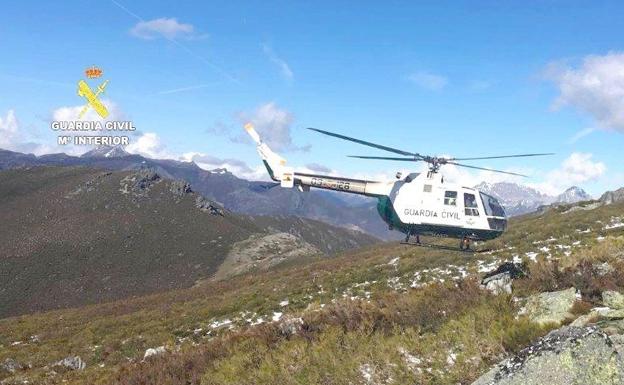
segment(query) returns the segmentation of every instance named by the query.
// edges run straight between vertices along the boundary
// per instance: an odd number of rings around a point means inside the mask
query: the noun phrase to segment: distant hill
[[[600,201],[606,204],[610,204],[614,203],[623,202],[624,200],[624,188],[621,188],[614,191],[608,191],[603,194],[600,198]]]
[[[113,170],[137,170],[145,168],[153,169],[164,178],[181,179],[190,182],[196,191],[207,197],[220,203],[228,209],[241,214],[275,216],[295,216],[318,220],[330,224],[350,229],[360,230],[379,238],[389,240],[402,238],[401,234],[395,231],[389,231],[386,224],[382,221],[377,212],[375,199],[364,197],[355,197],[334,192],[315,190],[304,192],[294,189],[275,188],[273,183],[246,180],[237,177],[225,169],[204,170],[192,162],[152,159],[126,152],[122,147],[108,147],[104,146],[88,152],[79,157],[75,157],[64,154],[50,154],[37,157],[31,154],[24,154],[0,149],[0,170],[41,165],[70,166],[85,166]],[[572,203],[592,198],[579,187],[572,187],[559,196],[546,195],[532,188],[509,182],[492,183],[482,182],[476,188],[498,198],[509,216],[520,215],[536,211],[541,207],[555,203]]]
[[[0,149],[0,170],[41,165],[66,166],[85,166],[111,170],[136,170],[146,168],[152,169],[165,178],[185,180],[192,184],[194,190],[235,212],[252,215],[294,215],[322,221],[331,224],[352,229],[358,229],[382,239],[396,239],[400,234],[388,230],[387,226],[379,217],[376,210],[376,199],[364,198],[355,200],[338,197],[337,193],[317,190],[302,192],[296,189],[273,188],[272,183],[243,180],[224,169],[204,170],[192,162],[183,162],[172,160],[162,160],[146,158],[139,155],[129,154],[119,147],[100,147],[84,154],[80,157],[75,157],[64,154],[50,154],[37,157],[31,154],[24,154]]]
[[[223,271],[222,264],[227,258],[229,268],[238,273],[256,269],[264,269],[287,260],[336,252],[374,243],[378,240],[364,233],[335,227],[317,221],[292,217],[266,218],[236,214],[193,192],[187,182],[169,180],[150,170],[112,172],[80,167],[36,167],[10,170],[0,172],[0,273],[0,317],[37,311],[95,303],[160,291],[191,286],[201,279],[211,278],[219,269],[225,275],[231,275],[231,271]],[[251,238],[261,252],[256,259],[239,266],[233,247]],[[282,254],[293,247],[302,251],[296,254]]]

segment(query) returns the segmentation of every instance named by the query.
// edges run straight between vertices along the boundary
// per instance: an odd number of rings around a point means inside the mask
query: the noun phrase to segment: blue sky
[[[521,181],[552,193],[576,183],[593,194],[624,185],[622,150],[624,141],[624,52],[621,28],[622,2],[407,2],[259,2],[157,2],[104,1],[20,2],[6,8],[0,16],[0,147],[38,153],[64,151],[78,154],[87,148],[56,148],[56,134],[50,128],[50,120],[84,104],[76,94],[76,84],[86,67],[98,65],[110,81],[105,99],[115,117],[132,119],[138,131],[129,150],[150,156],[192,159],[205,168],[224,166],[244,177],[265,177],[254,149],[241,135],[244,120],[256,121],[257,129],[294,165],[344,174],[381,178],[406,166],[398,163],[348,160],[346,154],[382,155],[370,149],[308,132],[304,127],[318,127],[421,153],[473,156],[529,152],[556,152],[555,156],[539,159],[518,159],[470,163],[475,165],[527,172],[533,177]],[[502,176],[448,169],[449,176],[464,183],[501,180]]]

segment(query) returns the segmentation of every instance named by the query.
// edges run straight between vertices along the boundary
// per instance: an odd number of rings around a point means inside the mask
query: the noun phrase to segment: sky
[[[348,159],[346,155],[388,155],[377,150],[323,136],[305,128],[315,127],[423,154],[468,157],[553,151],[550,157],[476,161],[469,164],[528,174],[529,179],[447,166],[441,170],[447,178],[466,185],[512,180],[554,195],[575,184],[596,196],[624,185],[624,46],[621,24],[624,2],[552,1],[357,2],[189,1],[164,2],[117,0],[47,2],[25,0],[4,8],[0,18],[0,148],[40,154],[62,152],[77,155],[91,149],[83,146],[58,146],[52,120],[74,120],[85,103],[75,90],[87,67],[98,66],[109,83],[100,99],[108,108],[111,120],[131,120],[136,128],[126,150],[150,157],[194,161],[205,169],[224,167],[241,177],[261,180],[269,178],[242,127],[247,120],[254,123],[264,140],[292,165],[303,170],[374,179],[393,178],[396,171],[421,171],[425,164]],[[91,109],[83,119],[100,119]]]

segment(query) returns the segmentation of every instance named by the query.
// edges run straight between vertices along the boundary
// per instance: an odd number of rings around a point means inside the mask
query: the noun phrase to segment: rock
[[[576,289],[572,287],[561,291],[541,293],[537,295],[530,296],[527,301],[525,308],[530,319],[534,322],[542,324],[551,323],[560,323],[564,321],[568,318],[573,318],[573,315],[569,312],[576,300]]]
[[[144,359],[154,356],[159,355],[166,352],[166,350],[164,346],[158,346],[160,347],[153,348],[149,348],[145,351],[144,355]]]
[[[624,357],[624,335],[623,334],[619,334],[615,335],[609,336],[614,345],[614,347],[621,357]]]
[[[302,318],[289,317],[285,317],[279,322],[278,326],[280,333],[284,336],[289,337],[296,334],[300,332],[303,324]]]
[[[608,335],[596,328],[581,328],[568,326],[551,332],[531,346],[527,347],[514,356],[500,363],[487,373],[475,381],[472,385],[565,385],[572,384],[595,385],[615,385],[624,383],[624,362],[623,358],[616,349],[613,342]]]
[[[215,203],[201,196],[198,196],[195,203],[196,207],[203,211],[209,212],[212,215],[217,215],[224,216],[224,210]]]
[[[62,367],[71,370],[83,370],[86,368],[86,364],[79,356],[75,356],[73,357],[67,357],[62,360],[57,362],[53,364],[53,366],[58,367]]]
[[[523,265],[510,262],[505,262],[499,266],[496,270],[490,272],[483,277],[481,284],[485,289],[489,290],[495,294],[508,293],[512,293],[512,280],[526,276],[525,270]]]
[[[624,319],[617,319],[613,320],[605,319],[607,320],[598,321],[597,326],[606,333],[613,336],[620,335],[624,334]],[[620,353],[624,354],[624,352]]]
[[[160,177],[154,170],[148,169],[139,170],[135,175],[136,178],[134,182],[134,188],[136,189],[143,190],[147,189],[156,181],[160,179]]]
[[[505,272],[483,279],[481,283],[483,287],[491,292],[496,295],[500,294],[505,293],[511,294],[512,290],[512,280],[509,274]]]
[[[593,264],[592,267],[596,273],[600,276],[603,276],[611,273],[615,271],[615,269],[607,262],[605,262],[600,264],[598,263]]]
[[[593,312],[584,315],[582,315],[575,320],[570,324],[570,326],[577,327],[582,327],[586,326],[596,319],[597,314]]]
[[[7,358],[1,363],[0,364],[0,369],[1,369],[10,373],[15,373],[16,371],[24,369],[24,366],[15,360],[11,358]]]
[[[624,309],[610,309],[599,314],[602,316],[600,317],[611,320],[624,319]]]
[[[183,196],[184,194],[191,193],[192,191],[190,184],[182,180],[177,180],[172,182],[171,181],[170,189],[172,193],[176,196]]]
[[[603,305],[613,309],[624,309],[624,295],[618,292],[614,291],[605,291],[602,293]]]

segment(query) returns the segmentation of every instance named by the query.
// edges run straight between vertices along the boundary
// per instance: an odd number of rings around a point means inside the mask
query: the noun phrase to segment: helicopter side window
[[[479,216],[479,212],[477,202],[474,194],[465,193],[464,196],[465,215],[472,216]]]
[[[432,185],[426,184],[425,184],[423,188],[423,192],[428,192],[428,193],[432,192]]]
[[[445,191],[444,200],[444,205],[455,206],[456,206],[457,196],[457,192],[455,191]]]

